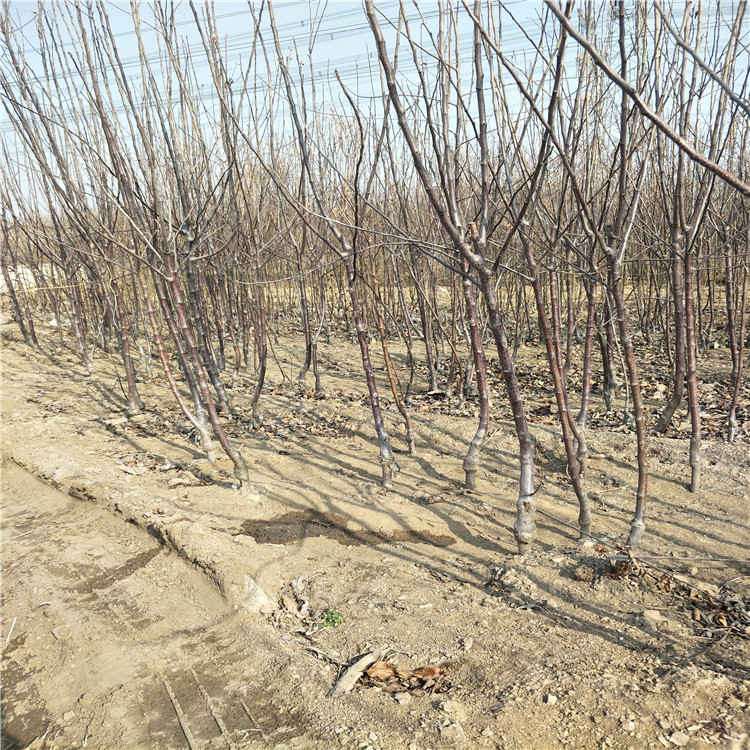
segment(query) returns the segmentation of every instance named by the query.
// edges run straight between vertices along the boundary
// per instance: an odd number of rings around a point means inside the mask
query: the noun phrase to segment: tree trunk
[[[208,383],[205,376],[194,335],[189,323],[189,319],[177,276],[173,259],[168,251],[165,255],[165,263],[168,276],[168,282],[172,291],[178,321],[187,345],[194,374],[215,435],[228,457],[232,460],[234,467],[235,487],[241,487],[243,482],[249,480],[248,469],[243,457],[234,447],[229,440],[220,422],[219,416],[213,401]]]
[[[130,329],[127,311],[120,288],[115,277],[114,267],[111,261],[106,261],[110,276],[109,284],[115,299],[116,310],[119,328],[121,352],[126,375],[127,387],[127,415],[132,416],[141,414],[143,407],[137,388],[135,380],[135,374],[130,347]]]
[[[11,278],[6,265],[6,251],[1,254],[0,261],[0,265],[2,269],[2,273],[12,304],[16,320],[24,340],[27,345],[38,347],[38,344],[33,327],[33,321],[28,329],[24,322],[24,317],[21,310]],[[7,249],[7,237],[5,243]],[[31,318],[29,314],[29,322]]]
[[[697,375],[697,349],[695,307],[693,280],[692,257],[692,251],[688,250],[685,254],[685,268],[684,272],[685,292],[685,320],[687,379],[688,402],[691,424],[691,433],[689,455],[689,460],[691,471],[690,491],[695,494],[700,490],[701,468],[700,446],[701,442],[701,423]]]
[[[671,421],[683,398],[684,390],[686,359],[686,341],[685,332],[686,328],[685,313],[685,277],[683,253],[684,249],[683,242],[677,237],[673,237],[671,271],[672,269],[672,287],[674,330],[674,375],[671,398],[664,408],[657,422],[655,430],[663,433],[669,428]]]
[[[620,340],[630,385],[635,423],[637,444],[638,483],[636,497],[636,506],[628,542],[632,550],[636,551],[645,527],[645,518],[647,497],[648,471],[646,444],[645,414],[633,344],[630,334],[622,281],[622,263],[611,254],[608,258],[610,269],[610,282],[620,336]]]
[[[419,272],[419,260],[415,247],[410,244],[410,255],[420,316],[422,332],[425,348],[425,352],[429,377],[429,392],[436,391],[438,388],[437,373],[435,365],[435,358],[433,350],[432,331],[425,304],[423,287],[421,283],[421,275]]]
[[[476,297],[473,282],[468,278],[469,266],[465,258],[461,258],[462,268],[464,275],[462,280],[466,306],[466,315],[469,328],[471,348],[477,379],[477,392],[479,407],[479,423],[463,463],[463,469],[465,473],[465,488],[470,491],[476,491],[476,483],[479,464],[479,456],[487,437],[489,425],[489,395],[486,357],[478,323]]]
[[[351,253],[343,258],[354,322],[371,403],[374,423],[379,445],[379,460],[381,465],[383,486],[388,490],[393,490],[393,469],[398,467],[391,448],[390,439],[385,427],[370,354],[368,338],[356,283],[356,276]]]
[[[529,430],[519,386],[497,304],[493,281],[487,269],[481,269],[480,274],[480,283],[487,304],[490,328],[494,338],[512,412],[519,446],[520,473],[519,484],[519,497],[517,503],[517,519],[514,525],[514,535],[520,555],[527,553],[535,535],[536,527],[534,518],[536,508],[534,480],[534,444]]]
[[[146,302],[148,315],[160,360],[169,385],[181,411],[198,434],[201,446],[204,451],[209,462],[214,464],[216,460],[215,447],[212,441],[206,420],[201,420],[189,410],[188,406],[181,394],[169,362],[168,356],[163,346],[163,342],[150,297],[143,283],[139,278],[142,293]]]

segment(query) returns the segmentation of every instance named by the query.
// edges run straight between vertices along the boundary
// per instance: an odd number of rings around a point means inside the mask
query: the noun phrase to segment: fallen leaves
[[[332,689],[330,695],[336,697],[349,693],[358,683],[365,687],[372,687],[393,695],[397,702],[402,703],[410,696],[445,693],[453,687],[445,678],[446,670],[442,667],[430,665],[406,672],[386,660],[392,649],[383,649],[369,652],[357,658],[341,675]]]
[[[257,439],[278,438],[286,438],[294,434],[300,437],[351,438],[354,433],[354,428],[347,416],[326,408],[324,402],[336,394],[327,395],[323,398],[314,400],[324,403],[307,406],[307,399],[294,391],[282,394],[286,400],[296,402],[296,406],[275,410],[272,416],[267,416],[259,426],[246,417],[238,413],[232,422],[224,426],[230,437],[241,438],[249,433]],[[362,397],[358,394],[350,394],[347,400],[358,403]],[[337,398],[342,399],[343,393]]]
[[[169,459],[157,454],[142,452],[136,452],[119,456],[118,469],[127,474],[140,477],[150,471],[157,472],[175,472],[167,482],[169,488],[206,486],[213,483],[214,479],[209,475],[194,467],[192,471],[187,469],[181,462],[173,462]]]
[[[370,678],[384,681],[388,681],[394,678],[399,679],[404,679],[410,676],[400,671],[393,665],[384,661],[378,661],[366,670],[365,674]]]
[[[731,634],[750,637],[750,600],[746,598],[727,596],[715,596],[710,592],[694,587],[690,587],[683,585],[683,595],[687,590],[687,595],[692,606],[692,619],[707,637],[722,636],[726,634]]]
[[[445,669],[441,667],[430,665],[409,672],[405,672],[389,662],[380,660],[374,663],[365,671],[362,684],[366,687],[376,687],[387,693],[408,693],[414,696],[429,694],[444,693],[451,689],[451,685],[445,679]]]
[[[319,618],[312,612],[307,590],[310,580],[303,575],[282,586],[278,609],[273,614],[273,622],[278,627],[284,618],[300,621],[303,627],[298,627],[296,631],[310,637],[320,626]]]
[[[613,555],[608,557],[611,569],[605,574],[607,578],[614,580],[635,577],[642,577],[645,573],[644,568],[636,563],[633,557],[628,557]]]
[[[442,668],[434,666],[428,666],[423,668],[415,670],[412,674],[412,676],[425,680],[430,679],[437,679],[443,675],[445,670]]]
[[[693,741],[713,744],[732,737],[731,726],[726,712],[722,711],[713,719],[700,721],[693,725],[687,727],[684,731],[678,730],[669,735],[659,735],[657,738],[664,747],[686,747]]]
[[[690,578],[679,574],[674,574],[643,564],[639,564],[632,555],[618,554],[608,554],[602,550],[597,550],[607,558],[611,568],[605,575],[612,580],[639,578],[644,584],[651,583],[657,591],[669,596],[672,607],[686,611],[694,626],[702,631],[701,635],[710,638],[722,638],[728,635],[750,637],[750,597],[733,594],[727,584],[723,590],[712,584],[695,585]]]

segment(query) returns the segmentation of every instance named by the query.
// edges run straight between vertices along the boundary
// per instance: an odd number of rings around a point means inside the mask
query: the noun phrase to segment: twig
[[[33,532],[33,530],[31,530],[12,537],[2,542],[0,542],[0,546],[4,545],[6,543],[22,537],[27,535]]]
[[[724,634],[717,640],[710,642],[706,647],[695,653],[690,655],[691,660],[697,657],[705,655],[711,659],[708,652],[717,646],[721,644],[727,639],[729,634],[728,632],[724,632]]]
[[[607,555],[613,561],[620,561],[631,560],[642,563],[646,567],[671,577],[672,573],[647,560],[664,559],[673,560],[730,562],[748,563],[750,560],[727,558],[722,558],[655,556],[644,556],[621,548],[620,554]],[[701,588],[700,584],[694,583],[691,587],[718,600],[728,608],[738,611],[737,607],[731,604],[721,597],[717,597]],[[537,509],[537,512],[548,517],[565,526],[577,530],[583,535],[579,528],[541,509]],[[584,535],[606,547],[617,547],[610,541],[605,541],[589,533]]]
[[[169,696],[178,719],[179,723],[187,741],[190,750],[198,750],[188,724],[187,720],[173,691],[170,685],[164,676],[161,675],[162,681]]]
[[[321,650],[314,647],[308,645],[304,645],[305,649],[328,661],[333,664],[340,666],[345,666],[346,663],[339,659]]]
[[[687,556],[678,556],[664,555],[660,556],[648,555],[642,555],[635,553],[633,557],[639,560],[668,560],[683,561],[706,562],[718,562],[750,564],[750,559],[715,557]]]
[[[261,737],[264,741],[268,741],[262,729],[255,720],[248,708],[246,704],[241,700],[239,702],[246,714],[253,724],[255,728],[253,731],[256,731],[260,733]]]
[[[602,544],[607,544],[597,537],[589,533],[583,533],[579,527],[575,525],[565,521],[541,509],[537,508],[537,512],[543,515],[548,517],[564,526],[565,526],[579,532],[582,535],[584,535]]]
[[[670,556],[672,555],[657,556],[651,555],[642,555],[636,552],[631,555],[624,554],[624,558],[630,559],[630,557],[637,560],[659,560],[659,559],[680,561],[711,562],[720,562],[750,564],[750,559],[715,557]],[[578,526],[565,521],[541,509],[537,509],[537,512],[555,521],[560,524],[583,534]],[[592,534],[586,534],[584,535],[605,546],[613,546],[611,541],[607,541]]]
[[[14,617],[14,619],[12,623],[6,639],[6,645],[7,645],[10,639],[15,625],[18,617]]]
[[[307,650],[328,661],[339,666],[345,666],[347,663],[330,654],[319,649],[309,645],[298,639],[289,637],[283,637],[282,639],[288,642],[295,643],[303,646]]]
[[[235,750],[236,747],[232,741],[226,726],[218,714],[209,695],[205,690],[199,680],[194,670],[191,667],[190,671],[208,707],[211,714],[220,730],[220,731],[230,750]]]
[[[339,697],[350,692],[365,670],[369,668],[374,662],[384,660],[390,649],[369,652],[356,661],[351,667],[344,672],[330,693],[330,697]]]
[[[486,439],[483,447],[486,448],[490,441],[499,433],[501,433],[501,428],[498,428],[493,431]]]

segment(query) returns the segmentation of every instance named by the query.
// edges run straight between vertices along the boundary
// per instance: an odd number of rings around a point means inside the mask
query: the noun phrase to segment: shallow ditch
[[[434,534],[428,531],[399,530],[388,534],[380,531],[348,528],[348,521],[345,517],[333,514],[326,514],[315,511],[296,511],[268,520],[247,520],[242,525],[242,534],[250,536],[259,544],[288,544],[309,537],[326,537],[345,545],[371,545],[401,543],[422,543],[440,547],[448,547],[456,542],[453,536]]]

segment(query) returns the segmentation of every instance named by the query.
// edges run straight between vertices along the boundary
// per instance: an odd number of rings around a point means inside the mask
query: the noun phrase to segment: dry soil
[[[511,421],[498,390],[477,494],[461,491],[463,454],[475,429],[476,406],[437,394],[416,396],[412,407],[419,455],[406,455],[397,411],[386,397],[388,423],[401,467],[392,493],[381,488],[371,416],[353,344],[321,344],[325,399],[291,389],[280,374],[295,377],[301,348],[283,340],[275,344],[261,430],[253,430],[246,415],[253,381],[244,374],[231,390],[235,415],[225,425],[251,467],[250,483],[233,490],[228,460],[211,467],[197,449],[157,367],[141,367],[139,388],[147,410],[137,418],[124,417],[120,362],[100,352],[90,377],[48,332],[43,353],[26,348],[13,323],[2,326],[2,614],[3,750],[29,747],[134,750],[141,748],[344,748],[392,750],[439,748],[749,748],[750,465],[746,437],[730,446],[716,436],[704,440],[705,472],[702,493],[689,494],[686,439],[650,437],[649,526],[636,561],[620,558],[635,500],[635,437],[616,415],[601,415],[589,438],[597,454],[585,479],[595,507],[594,540],[581,544],[573,528],[577,513],[547,392],[530,409],[538,445],[538,538],[529,556],[517,557],[512,532],[518,465]],[[331,690],[356,657],[373,652],[394,667],[389,681],[363,676],[350,693],[333,698]],[[520,352],[531,379],[541,353],[534,349]],[[725,368],[726,351],[701,366]],[[409,676],[432,665],[431,680]]]

